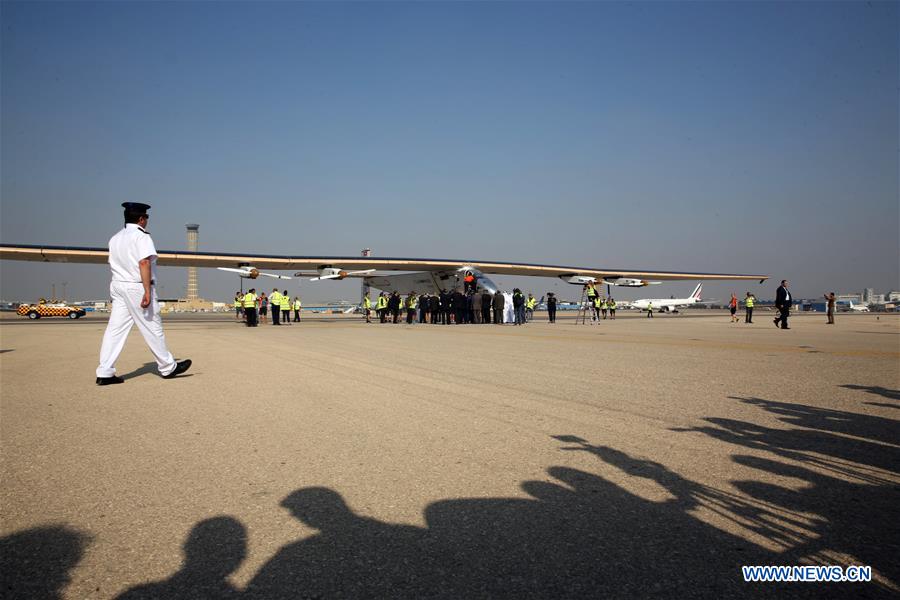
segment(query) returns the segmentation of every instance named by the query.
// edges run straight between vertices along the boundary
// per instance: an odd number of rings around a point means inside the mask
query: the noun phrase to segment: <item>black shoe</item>
[[[773,322],[776,327],[779,327],[779,319],[774,319]]]
[[[179,375],[187,371],[190,367],[192,363],[191,359],[187,359],[182,361],[177,362],[176,368],[170,373],[161,377],[168,379],[174,378]]]
[[[96,384],[101,386],[115,384],[119,384],[124,383],[124,378],[117,376],[113,376],[109,377],[96,377]]]

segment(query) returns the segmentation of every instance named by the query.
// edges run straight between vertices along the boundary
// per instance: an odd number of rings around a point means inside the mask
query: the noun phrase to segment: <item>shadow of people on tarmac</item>
[[[790,565],[828,560],[837,551],[867,562],[887,578],[896,578],[898,489],[887,484],[891,459],[869,456],[887,446],[878,442],[884,423],[872,419],[853,420],[853,414],[751,399],[757,407],[778,412],[798,429],[778,430],[739,421],[706,419],[715,425],[691,430],[784,459],[737,456],[735,463],[767,473],[764,478],[734,482],[735,492],[691,481],[663,465],[570,435],[555,436],[564,451],[587,452],[620,472],[622,481],[645,480],[658,486],[661,499],[648,499],[599,475],[570,467],[550,466],[545,480],[524,481],[521,497],[453,498],[430,503],[424,510],[424,527],[389,523],[355,513],[336,490],[323,487],[300,488],[280,503],[302,524],[316,531],[282,547],[253,577],[241,595],[248,599],[327,598],[771,598],[872,597],[891,594],[881,583],[853,584],[744,583],[742,565]],[[227,519],[219,535],[207,535],[200,526],[191,533],[183,569],[166,581],[135,588],[121,598],[237,598],[237,592],[224,580],[244,559],[244,532],[239,523]],[[781,479],[802,480],[807,485],[789,489]],[[871,428],[871,438],[855,439],[843,432],[864,433]],[[862,483],[847,482],[854,474]],[[806,461],[795,467],[789,460]]]
[[[246,595],[254,599],[315,598],[500,598],[715,597],[773,597],[789,590],[785,585],[749,586],[742,581],[741,565],[777,564],[778,554],[701,521],[690,512],[706,497],[722,502],[729,500],[681,477],[657,463],[636,459],[615,450],[583,443],[576,449],[590,451],[633,475],[649,478],[663,486],[673,498],[654,502],[631,493],[597,475],[566,467],[551,467],[548,472],[553,481],[528,481],[521,484],[528,497],[451,499],[432,503],[425,509],[426,528],[389,524],[354,514],[338,493],[325,487],[296,490],[282,503],[293,515],[319,533],[283,547],[248,584]],[[815,597],[822,589],[794,587],[790,590],[793,597]]]
[[[62,593],[70,579],[70,571],[77,565],[90,538],[86,535],[64,526],[48,526],[21,531],[0,538],[0,597],[11,599],[48,600],[62,598]]]
[[[886,484],[888,474],[900,472],[900,449],[896,445],[900,422],[886,418],[788,403],[767,401],[756,398],[734,398],[743,402],[755,405],[781,416],[781,421],[800,426],[792,429],[777,429],[739,420],[711,417],[703,419],[710,425],[685,428],[676,428],[672,431],[699,432],[724,442],[775,453],[782,457],[798,461],[845,476],[860,479],[871,483]]]
[[[900,487],[896,484],[900,470],[900,449],[897,445],[900,422],[894,419],[754,398],[736,398],[781,416],[779,420],[797,426],[790,429],[776,429],[733,419],[706,418],[707,426],[677,430],[699,432],[718,440],[760,452],[766,452],[788,461],[746,455],[733,455],[735,463],[769,473],[764,480],[732,482],[746,502],[768,506],[773,516],[784,514],[807,517],[806,534],[801,527],[794,530],[795,541],[785,553],[783,564],[843,564],[831,558],[836,553],[850,555],[861,564],[871,566],[893,586],[900,585],[900,505]],[[861,597],[887,589],[856,585],[852,589]],[[803,481],[805,485],[789,487],[772,482],[787,478]],[[767,517],[763,522],[774,528],[777,520]]]
[[[881,443],[897,443],[899,421],[894,419],[792,403],[771,401],[758,398],[729,397],[729,398],[762,408],[768,412],[778,415],[780,421],[802,427],[853,436]]]
[[[435,581],[427,581],[430,539],[425,530],[414,526],[389,524],[354,514],[337,492],[322,486],[295,490],[280,504],[301,522],[319,531],[314,535],[285,546],[256,573],[246,589],[246,595],[251,598],[267,599],[294,598],[389,598],[418,596]]]
[[[868,393],[882,396],[890,400],[898,401],[896,404],[892,404],[880,402],[865,402],[865,404],[876,406],[891,408],[900,409],[900,390],[889,389],[879,386],[867,386],[851,384],[840,385],[840,387],[848,389],[864,391]]]
[[[154,600],[158,599],[185,600],[226,600],[240,598],[240,593],[226,578],[241,565],[246,555],[247,535],[244,526],[237,520],[230,517],[221,516],[201,521],[193,527],[184,544],[184,561],[180,570],[167,580],[140,585],[132,588],[118,596],[118,600]]]
[[[131,378],[146,374],[154,373],[158,373],[158,367],[156,361],[151,361],[153,362],[148,362],[137,368],[127,373],[119,375],[127,380]]]
[[[158,366],[154,360],[153,362],[148,362],[141,366],[127,373],[119,375],[124,379],[128,379],[137,377],[141,375],[152,374],[159,375]],[[177,376],[177,379],[184,379],[193,376],[193,374],[182,374]]]
[[[752,456],[739,455],[732,457],[736,463],[764,471],[778,476],[803,480],[810,485],[797,490],[762,481],[738,481],[733,484],[748,496],[794,511],[819,515],[815,534],[790,550],[792,564],[798,564],[801,559],[813,557],[821,564],[828,563],[830,554],[838,552],[855,557],[862,565],[871,565],[893,582],[900,582],[900,516],[900,492],[897,488],[859,484],[824,475],[803,467]]]

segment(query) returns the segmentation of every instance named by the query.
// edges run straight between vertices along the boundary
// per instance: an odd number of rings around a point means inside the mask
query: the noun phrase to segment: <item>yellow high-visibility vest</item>
[[[275,290],[269,297],[270,302],[274,308],[275,305],[280,307],[281,301],[281,294]]]
[[[745,300],[745,304],[746,308],[753,308],[754,306],[754,299],[752,296],[748,296]]]
[[[282,310],[286,311],[290,311],[291,305],[290,296],[282,294],[280,298],[280,306]]]
[[[533,310],[536,304],[536,301],[533,297],[526,300],[526,307]]]
[[[416,310],[418,305],[418,298],[415,296],[413,296],[408,299],[408,303],[409,309],[414,310]]]
[[[610,300],[607,304],[608,309],[613,310],[615,310],[616,306],[616,302],[614,300]]]
[[[369,297],[365,296],[363,299],[363,304],[365,309],[367,310],[371,308],[371,302]]]
[[[249,292],[243,296],[243,304],[244,308],[256,308],[257,295]]]
[[[595,297],[597,294],[595,287],[589,286],[587,290],[587,295],[590,299],[591,298]]]
[[[239,298],[235,298],[233,305],[234,308],[241,308],[242,304],[242,300]]]
[[[294,302],[294,310],[298,310],[298,311],[302,308],[302,304],[300,299],[298,297]]]
[[[376,302],[376,309],[382,309],[386,308],[387,304],[387,299],[383,296],[379,296]]]

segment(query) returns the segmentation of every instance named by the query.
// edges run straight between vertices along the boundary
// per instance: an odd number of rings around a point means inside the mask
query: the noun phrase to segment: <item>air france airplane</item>
[[[636,300],[631,303],[631,307],[641,310],[647,310],[650,305],[654,309],[660,312],[677,312],[678,308],[692,305],[698,303],[702,303],[701,297],[702,283],[699,283],[696,287],[690,297],[686,298],[652,299],[644,299]]]

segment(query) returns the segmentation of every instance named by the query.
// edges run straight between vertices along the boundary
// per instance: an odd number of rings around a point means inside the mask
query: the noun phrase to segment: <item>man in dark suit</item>
[[[453,299],[452,301],[454,309],[454,320],[455,324],[463,324],[465,321],[465,317],[467,309],[466,302],[466,298],[459,289],[455,289],[453,293]]]
[[[493,309],[493,322],[496,324],[503,324],[503,319],[504,308],[505,302],[505,297],[499,289],[495,292],[492,303]]]
[[[441,303],[442,301],[443,292],[442,290],[437,294],[433,295],[431,299],[431,324],[439,324],[441,319],[442,309]]]
[[[782,280],[781,285],[777,290],[775,304],[776,309],[779,310],[779,316],[774,319],[775,326],[778,327],[780,322],[782,329],[789,329],[788,322],[789,313],[793,303],[791,294],[788,290],[788,280]]]
[[[401,300],[398,291],[393,291],[389,299],[388,304],[388,308],[390,313],[392,317],[392,321],[394,324],[398,323],[400,315],[400,306]]]

